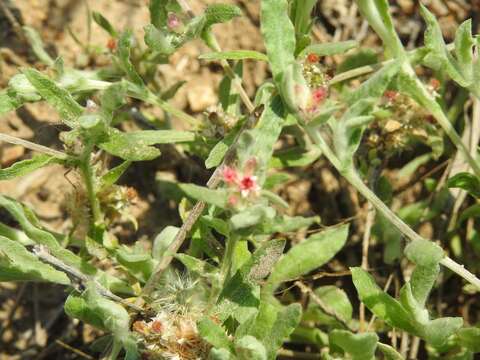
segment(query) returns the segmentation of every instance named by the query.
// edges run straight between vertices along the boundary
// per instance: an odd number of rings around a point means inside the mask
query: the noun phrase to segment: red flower
[[[397,91],[393,90],[388,90],[384,92],[384,97],[390,101],[394,101],[399,94]]]
[[[432,78],[430,81],[430,85],[433,89],[434,90],[438,90],[440,88],[441,84],[439,80],[435,78]]]
[[[156,333],[162,333],[163,329],[163,325],[161,321],[157,320],[154,320],[151,325],[151,329]]]
[[[322,102],[326,99],[328,95],[328,91],[326,87],[319,87],[312,92],[312,99],[314,106],[315,106]]]
[[[313,53],[309,53],[311,54],[308,54],[307,58],[308,62],[313,63],[318,63],[319,61],[319,56]]]
[[[228,166],[226,166],[223,170],[223,177],[224,181],[228,184],[232,184],[236,182],[238,176],[236,170]]]
[[[246,176],[242,178],[240,182],[240,186],[241,190],[250,190],[254,188],[256,183],[253,176]]]
[[[113,52],[114,51],[117,49],[117,42],[115,38],[110,38],[107,43],[107,48],[111,51]]]

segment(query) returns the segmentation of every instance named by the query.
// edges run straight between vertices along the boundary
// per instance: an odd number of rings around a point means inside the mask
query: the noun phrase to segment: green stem
[[[102,221],[102,216],[100,204],[96,195],[95,186],[95,177],[94,172],[91,161],[91,154],[93,150],[93,145],[86,145],[81,158],[80,169],[85,183],[87,194],[90,204],[92,216],[92,229],[98,224]]]
[[[306,131],[313,142],[317,144],[323,153],[332,164],[358,192],[362,194],[376,209],[380,213],[387,219],[409,240],[423,240],[423,238],[413,230],[404,222],[388,207],[382,202],[370,188],[368,188],[353,167],[343,167],[341,163],[330,147],[316,128],[310,127],[307,124]],[[476,276],[454,261],[450,257],[446,257],[441,260],[441,264],[453,271],[480,290],[480,280]]]
[[[221,269],[221,276],[224,286],[229,279],[231,271],[235,249],[237,242],[237,236],[234,234],[232,234],[227,238],[225,251],[222,262]]]
[[[402,71],[413,80],[412,85],[420,103],[427,109],[430,111],[444,131],[472,169],[477,176],[480,177],[480,165],[474,158],[452,125],[449,119],[435,99],[428,91],[420,80],[416,75],[410,63],[405,62],[402,67]]]

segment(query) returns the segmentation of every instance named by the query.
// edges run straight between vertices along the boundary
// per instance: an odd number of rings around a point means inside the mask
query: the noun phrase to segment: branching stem
[[[332,164],[358,192],[362,194],[376,209],[380,213],[393,225],[409,240],[423,240],[423,238],[412,229],[395,214],[389,207],[384,204],[370,188],[368,188],[353,167],[344,168],[333,151],[316,128],[310,127],[307,124],[306,131],[313,142],[317,144],[323,153]],[[457,263],[447,256],[440,261],[440,263],[466,280],[480,290],[480,279],[466,269],[461,265]]]

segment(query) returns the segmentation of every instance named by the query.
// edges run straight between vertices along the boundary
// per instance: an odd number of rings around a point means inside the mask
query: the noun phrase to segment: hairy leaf
[[[48,155],[43,154],[32,157],[33,158],[16,162],[8,168],[0,169],[0,181],[12,179],[16,177],[20,177],[28,174],[38,169],[51,164],[55,163],[59,161],[56,157]]]
[[[3,236],[0,236],[0,281],[26,281],[30,280],[37,281],[46,281],[66,285],[70,285],[70,280],[64,273],[57,270],[51,266],[44,263],[35,256],[26,250],[24,246],[17,242],[9,239]]]
[[[266,286],[272,291],[281,283],[287,281],[292,280],[313,270],[321,266],[335,256],[337,252],[342,249],[347,239],[349,226],[345,225],[340,227],[326,230],[310,236],[307,240],[296,245],[277,262],[269,278]]]

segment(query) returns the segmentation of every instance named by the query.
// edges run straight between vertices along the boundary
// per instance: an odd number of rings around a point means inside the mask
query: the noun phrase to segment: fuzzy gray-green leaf
[[[274,290],[281,283],[285,281],[292,280],[313,270],[321,266],[331,259],[336,253],[342,249],[347,239],[349,226],[345,225],[340,227],[326,230],[310,236],[308,239],[296,245],[277,262],[268,280],[269,289]]]
[[[0,236],[0,281],[25,281],[29,280],[38,281],[46,281],[66,285],[70,284],[69,278],[63,273],[44,263],[28,251],[27,251],[25,247],[19,243],[2,236]]]
[[[73,127],[75,126],[76,120],[83,112],[83,107],[78,104],[67,90],[61,88],[53,81],[35,69],[25,69],[23,72],[30,82],[36,89],[41,96],[53,107],[58,111],[62,119],[68,126]]]
[[[275,79],[292,63],[295,61],[294,53],[296,44],[294,27],[288,16],[288,4],[287,0],[261,0],[261,30],[265,43],[266,49],[273,75]]]

